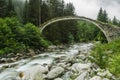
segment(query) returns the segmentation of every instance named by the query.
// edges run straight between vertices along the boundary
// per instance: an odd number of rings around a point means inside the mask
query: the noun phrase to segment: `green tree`
[[[74,11],[75,9],[72,3],[67,3],[67,6],[66,4],[65,9],[64,13],[66,13],[63,15],[69,16],[74,15]]]
[[[100,8],[97,18],[97,20],[102,21],[103,19],[103,12],[102,8]]]
[[[39,26],[40,25],[40,21],[38,21],[42,18],[40,18],[41,16],[40,12],[41,14],[40,8],[41,4],[41,0],[29,0],[29,12],[27,13],[29,13],[28,17],[30,18],[27,20],[35,25]]]
[[[26,0],[25,3],[25,4],[23,12],[23,22],[24,24],[28,22],[29,16],[29,11],[28,0]]]
[[[62,22],[58,22],[51,25],[44,31],[44,33],[47,39],[53,42],[54,42],[58,41],[56,42],[66,43],[71,42],[70,39],[67,39],[71,37],[69,34],[70,32],[72,36],[72,38],[74,38],[76,34],[76,30],[77,28],[75,27],[76,23],[76,21],[60,21]],[[74,15],[74,7],[72,3],[67,3],[69,4],[65,5],[63,0],[50,0],[50,2],[46,3],[48,5],[49,9],[49,19],[52,18],[62,16],[67,16]]]
[[[11,52],[15,53],[17,52],[21,52],[29,48],[36,49],[42,49],[47,47],[48,46],[48,42],[43,38],[39,29],[34,25],[30,23],[29,23],[25,25],[21,24],[18,20],[19,19],[15,18],[11,17],[13,18],[3,18],[5,19],[0,18],[0,54],[7,53],[11,53]]]
[[[7,7],[6,0],[0,0],[0,17],[5,17],[7,12]]]
[[[41,7],[41,23],[42,23],[48,20],[49,18],[49,7],[45,1],[43,1]]]
[[[107,10],[104,10],[103,15],[103,22],[108,23],[108,15],[106,11]]]
[[[114,16],[113,20],[112,21],[112,22],[114,25],[118,25],[118,21],[116,17]]]
[[[108,15],[105,9],[104,11],[101,7],[100,9],[97,17],[97,21],[98,20],[102,22],[108,23]]]
[[[57,11],[58,11],[59,4],[59,0],[50,0],[49,6],[49,10],[50,18],[58,17]]]
[[[14,9],[13,2],[12,0],[8,0],[7,11],[7,16],[9,16],[10,17],[15,15],[15,13]]]
[[[57,12],[57,16],[63,16],[64,14],[64,7],[65,5],[63,0],[59,0],[58,5]]]

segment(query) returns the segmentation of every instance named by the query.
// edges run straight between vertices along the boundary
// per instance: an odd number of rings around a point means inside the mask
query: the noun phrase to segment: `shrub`
[[[108,64],[107,60],[108,62],[108,54],[105,52],[106,46],[100,45],[102,44],[97,44],[92,53],[91,54],[94,58],[94,60],[91,60],[94,62],[102,68],[106,68],[106,67]]]
[[[111,73],[112,73],[118,77],[120,76],[120,39],[116,39],[118,40],[115,40],[107,44],[102,44],[96,45],[96,46],[93,50],[91,54],[91,55],[95,58],[91,60],[94,62],[102,68],[104,68],[109,69]]]
[[[48,46],[48,42],[43,38],[40,32],[39,28],[38,28],[32,24],[30,23],[29,23],[25,25],[21,24],[17,19],[18,18],[6,18],[4,19],[0,18],[0,54],[9,53],[14,52],[14,53],[25,50],[29,47],[30,48],[38,49],[45,48]]]
[[[111,73],[112,73],[118,77],[120,76],[120,53],[113,55],[112,56],[109,60],[109,66],[107,66]]]

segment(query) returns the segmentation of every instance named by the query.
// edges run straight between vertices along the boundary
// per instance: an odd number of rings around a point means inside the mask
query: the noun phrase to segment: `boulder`
[[[35,51],[32,49],[28,49],[29,53],[28,54],[32,56],[36,55],[35,54]]]
[[[101,80],[103,79],[99,76],[94,76],[94,77],[89,80]]]
[[[54,79],[55,78],[60,76],[58,75],[60,75],[64,72],[64,68],[61,67],[57,67],[53,69],[49,72],[48,71],[47,78],[50,79]]]
[[[67,62],[74,63],[76,59],[76,55],[72,54],[71,54],[67,55],[67,56],[65,60]]]
[[[1,60],[0,58],[0,62],[5,63],[3,62],[7,62],[7,58],[2,58]]]
[[[110,80],[107,78],[103,78],[103,80]]]
[[[33,80],[44,80],[43,77],[42,73],[40,72],[36,72],[34,76]]]
[[[53,79],[56,80],[64,80],[61,78],[55,78],[57,79]]]
[[[71,70],[77,73],[82,73],[80,72],[85,71],[90,70],[91,64],[91,63],[84,64],[80,63],[76,63],[71,66]]]
[[[112,75],[107,69],[106,71],[102,71],[97,73],[98,76],[110,78],[112,77]]]
[[[43,76],[44,78],[43,73],[46,73],[46,70],[48,73],[48,69],[40,65],[32,65],[26,68],[22,69],[21,68],[20,71],[21,73],[21,69],[23,71],[22,72],[24,75],[23,80],[43,80]],[[18,69],[18,71],[19,71],[19,70]]]
[[[87,70],[86,72],[84,72],[78,76],[75,80],[86,80],[87,76],[87,72],[88,74]]]

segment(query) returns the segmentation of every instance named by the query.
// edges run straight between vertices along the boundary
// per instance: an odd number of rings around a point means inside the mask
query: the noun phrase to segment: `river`
[[[36,79],[34,79],[34,77],[37,71],[41,71],[39,72],[44,73],[44,77],[49,76],[49,72],[55,74],[54,73],[52,70],[51,72],[50,71],[50,69],[55,69],[57,65],[57,67],[62,67],[64,69],[61,77],[59,78],[62,78],[57,80],[70,80],[70,76],[71,76],[70,74],[72,70],[72,68],[74,72],[77,71],[73,69],[76,64],[79,63],[79,65],[89,66],[88,67],[89,69],[91,64],[91,62],[86,58],[89,57],[90,52],[92,48],[94,45],[91,43],[76,43],[78,44],[74,44],[63,50],[57,50],[50,52],[44,52],[41,54],[34,56],[30,58],[21,60],[13,63],[4,64],[0,64],[0,80],[38,80]],[[20,78],[20,74],[21,72],[24,73],[23,77]],[[77,77],[79,78],[78,74],[77,76],[75,80],[78,80]],[[58,79],[54,79],[50,78],[52,80],[56,80]],[[45,80],[43,79],[38,79],[40,80]],[[54,76],[57,77],[58,77],[58,75]],[[86,68],[82,67],[85,69],[87,68],[86,66]],[[84,80],[88,80],[90,79],[86,79]],[[84,76],[83,74],[82,78]],[[89,78],[91,77],[86,77]],[[86,73],[85,75],[87,75]],[[49,80],[48,78],[47,80]],[[79,70],[78,71],[79,73]],[[59,73],[60,75],[60,72]]]

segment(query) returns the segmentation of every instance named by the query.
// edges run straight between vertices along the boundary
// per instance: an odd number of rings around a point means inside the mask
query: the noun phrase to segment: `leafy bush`
[[[21,51],[25,50],[29,47],[30,48],[38,49],[45,48],[48,46],[48,42],[43,38],[40,32],[39,28],[38,28],[32,24],[29,23],[25,25],[21,24],[17,19],[18,18],[6,18],[4,19],[0,18],[0,54],[8,53],[13,52],[15,53]]]
[[[112,56],[109,60],[109,66],[106,66],[109,68],[110,72],[111,72],[118,77],[120,76],[120,53],[113,55]]]
[[[92,60],[94,62],[100,66],[101,68],[105,68],[108,64],[107,60],[108,62],[108,55],[105,51],[104,48],[105,50],[106,46],[104,46],[101,44],[97,44],[93,51],[91,55],[96,59]]]
[[[96,45],[96,46],[93,50],[91,55],[95,58],[91,60],[94,62],[102,68],[105,68],[110,70],[110,72],[117,76],[120,76],[120,39],[118,39],[116,40],[111,42],[107,44],[100,44]]]

